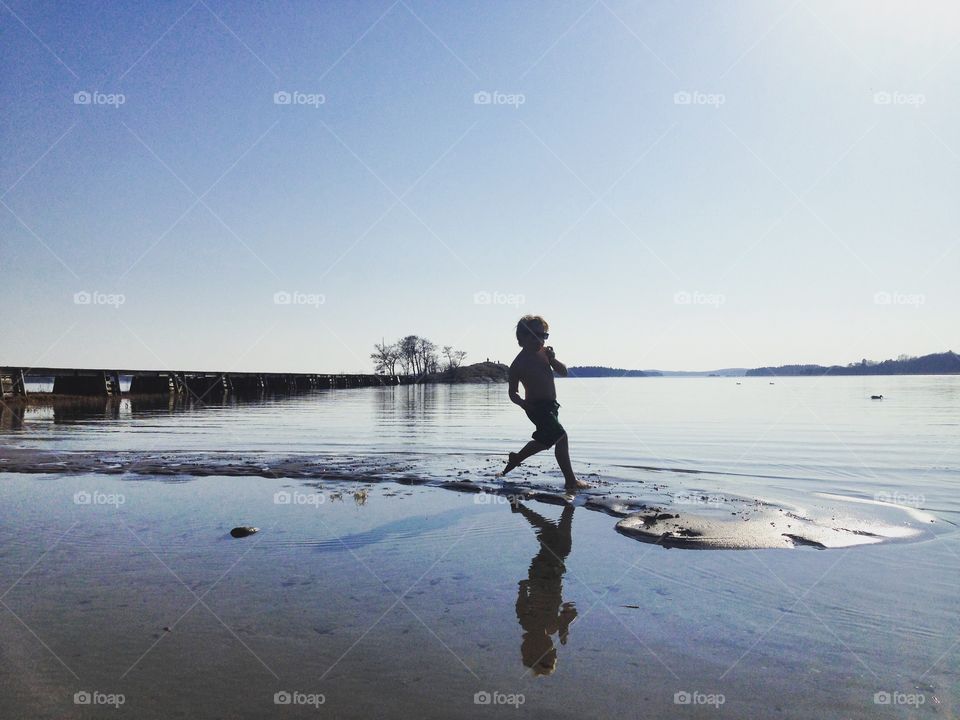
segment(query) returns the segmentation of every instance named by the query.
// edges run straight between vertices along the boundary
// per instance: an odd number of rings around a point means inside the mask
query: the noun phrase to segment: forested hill
[[[572,366],[568,368],[569,377],[573,378],[602,377],[636,377],[659,376],[659,372],[647,372],[639,370],[629,370],[600,366]]]
[[[904,357],[877,362],[864,359],[857,363],[852,363],[845,366],[799,365],[788,365],[756,368],[747,371],[746,376],[801,376],[840,375],[869,375],[956,374],[960,373],[960,357],[955,352],[949,351],[917,357]]]

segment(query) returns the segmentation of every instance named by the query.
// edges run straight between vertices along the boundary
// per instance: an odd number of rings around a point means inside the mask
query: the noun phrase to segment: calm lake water
[[[772,499],[807,497],[822,491],[872,499],[877,493],[910,501],[957,523],[960,506],[960,377],[954,376],[778,378],[773,385],[765,378],[649,378],[558,380],[561,421],[569,433],[574,467],[588,463],[605,476],[620,477],[631,466],[692,470],[704,473],[700,485],[720,487],[708,474],[721,473],[741,491]],[[108,450],[222,451],[361,455],[416,452],[426,462],[467,455],[479,461],[500,457],[524,444],[532,429],[523,412],[507,401],[504,387],[481,385],[455,386],[410,386],[330,391],[257,402],[158,404],[126,399],[100,408],[30,408],[18,432],[7,419],[4,442],[20,447]]]
[[[957,486],[960,475],[960,377],[884,377],[862,378],[661,378],[558,381],[561,418],[570,435],[574,467],[588,477],[672,493],[727,492],[829,514],[853,500],[901,506],[937,520],[919,541],[829,550],[673,551],[618,535],[606,514],[527,501],[520,512],[501,502],[433,487],[262,478],[0,472],[0,706],[13,717],[263,717],[269,715],[357,717],[516,717],[519,696],[525,712],[544,717],[957,717],[960,688],[956,590],[960,575]],[[347,464],[398,455],[419,475],[489,478],[507,451],[523,445],[532,427],[499,386],[428,386],[330,391],[252,402],[159,404],[127,399],[98,406],[37,407],[0,416],[0,450],[73,451],[158,453],[335,456]],[[531,469],[537,482],[560,483],[552,457],[545,453]],[[276,707],[276,692],[307,702],[323,697],[321,706]],[[234,541],[227,532],[240,523],[262,528],[254,537]],[[277,493],[298,493],[319,503],[277,504]],[[78,492],[123,502],[76,503]],[[125,698],[118,708],[94,705],[112,694]],[[91,693],[91,705],[74,702],[77,693]]]

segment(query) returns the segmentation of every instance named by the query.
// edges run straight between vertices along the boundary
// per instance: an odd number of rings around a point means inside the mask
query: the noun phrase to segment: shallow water
[[[837,548],[877,539],[924,538],[932,533],[952,532],[960,518],[960,501],[955,490],[960,479],[960,378],[953,376],[793,378],[673,378],[591,379],[558,382],[562,419],[569,434],[575,468],[611,496],[630,499],[666,515],[680,514],[679,522],[642,526],[641,539],[656,539],[665,532],[719,539],[725,547],[789,545],[798,533],[797,523],[781,522],[776,513],[814,522],[797,539]],[[294,397],[222,402],[121,400],[98,404],[29,408],[22,420],[5,411],[6,446],[43,452],[82,451],[95,458],[80,469],[94,470],[103,451],[127,452],[127,458],[105,456],[129,471],[139,456],[149,458],[148,472],[156,467],[158,454],[165,454],[166,472],[217,474],[223,462],[268,467],[267,474],[277,474],[276,465],[364,463],[401,467],[422,479],[491,481],[506,451],[520,447],[532,430],[523,413],[505,399],[502,386],[411,386],[315,392]],[[543,453],[509,477],[513,480],[561,484],[551,453]],[[746,518],[760,521],[775,528],[760,538],[758,521],[746,527],[755,536],[744,538],[731,521]],[[759,500],[770,512],[757,512]]]
[[[960,549],[956,531],[960,378],[749,379],[644,379],[562,381],[557,387],[577,469],[621,491],[664,498],[734,495],[825,513],[861,505],[889,526],[910,525],[909,511],[932,514],[936,528],[915,542],[841,548],[687,552],[641,543],[612,531],[616,517],[529,500],[518,513],[499,496],[342,477],[294,479],[264,473],[235,475],[0,472],[0,706],[30,717],[262,717],[279,713],[273,693],[288,691],[325,699],[322,707],[285,707],[291,715],[469,717],[517,713],[512,705],[477,706],[475,693],[517,701],[536,716],[765,717],[957,717]],[[211,469],[223,458],[323,457],[337,467],[383,468],[384,457],[400,457],[406,476],[488,483],[499,456],[522,443],[531,430],[500,388],[474,386],[334,391],[262,402],[168,408],[125,400],[108,408],[30,408],[22,420],[4,413],[2,447],[47,455],[70,449],[109,461],[119,453],[161,453]],[[517,483],[536,489],[559,483],[552,459],[546,456]],[[120,709],[73,704],[74,692],[123,693]],[[256,525],[261,532],[239,541],[228,536],[234,525]],[[573,527],[567,538],[559,521],[566,513]]]
[[[561,418],[570,436],[574,460],[611,467],[642,466],[740,474],[742,485],[787,493],[848,490],[870,497],[882,490],[906,493],[922,489],[936,511],[958,513],[960,506],[952,490],[960,477],[960,377],[954,376],[778,378],[772,386],[766,378],[669,378],[558,380]],[[10,433],[16,423],[11,416],[5,419],[6,441],[25,448],[55,442],[59,449],[173,450],[362,453],[416,452],[428,455],[468,454],[501,456],[527,438],[531,429],[522,412],[507,401],[502,386],[463,385],[459,386],[409,386],[326,391],[260,402],[219,404],[210,398],[169,409],[165,403],[125,400],[99,408],[30,408],[20,431]],[[884,394],[884,400],[870,401],[871,394]]]

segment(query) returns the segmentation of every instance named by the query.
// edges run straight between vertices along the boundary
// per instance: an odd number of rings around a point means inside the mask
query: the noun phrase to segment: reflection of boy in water
[[[570,624],[578,616],[574,604],[562,602],[562,580],[565,569],[564,561],[571,551],[572,543],[571,534],[573,506],[565,506],[556,525],[517,501],[510,504],[513,511],[521,513],[535,529],[541,548],[531,561],[527,580],[520,580],[516,610],[519,622],[524,631],[521,647],[522,662],[537,675],[551,675],[557,667],[557,653],[551,636],[557,632],[562,645],[566,643]]]

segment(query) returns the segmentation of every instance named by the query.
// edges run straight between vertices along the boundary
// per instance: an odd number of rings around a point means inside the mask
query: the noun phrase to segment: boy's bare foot
[[[517,453],[510,452],[508,455],[508,461],[503,469],[500,473],[501,476],[506,475],[510,471],[521,464],[521,462],[517,457]]]
[[[593,487],[588,483],[587,483],[578,479],[572,484],[570,483],[565,484],[565,490],[569,492],[574,492],[578,490],[587,489]]]

